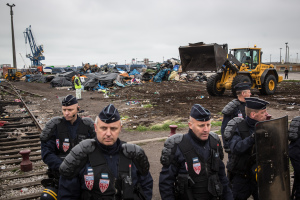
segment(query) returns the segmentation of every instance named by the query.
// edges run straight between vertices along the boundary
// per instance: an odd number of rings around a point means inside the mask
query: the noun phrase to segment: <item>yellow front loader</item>
[[[189,46],[180,47],[179,49],[183,71],[218,71],[209,77],[206,85],[208,93],[213,96],[220,96],[224,94],[225,90],[231,90],[235,97],[237,92],[233,89],[235,85],[241,82],[250,82],[253,88],[257,88],[261,94],[267,95],[274,94],[276,90],[277,84],[283,80],[283,76],[279,76],[273,65],[269,65],[261,63],[262,52],[260,48],[242,48],[231,49],[231,52],[228,54],[227,44],[220,45],[216,44],[211,44],[198,43],[194,44],[189,44]]]
[[[21,72],[17,71],[17,69],[15,68],[9,68],[8,67],[7,72],[4,76],[5,79],[11,81],[16,81],[20,80],[22,76],[23,76]]]

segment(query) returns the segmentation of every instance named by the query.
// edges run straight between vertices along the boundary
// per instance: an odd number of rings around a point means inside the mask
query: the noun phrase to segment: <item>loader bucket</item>
[[[197,43],[195,44],[189,44],[189,46],[183,46],[179,47],[179,50],[182,67],[182,70],[186,72],[187,71],[212,71],[210,72],[216,71],[224,64],[227,58],[227,44],[221,45],[215,44],[211,44]]]

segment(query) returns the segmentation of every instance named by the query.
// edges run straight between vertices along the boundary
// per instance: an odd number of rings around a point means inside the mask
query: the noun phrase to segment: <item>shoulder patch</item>
[[[233,114],[237,107],[241,104],[240,101],[239,101],[236,99],[234,99],[225,106],[222,111],[222,114],[226,115],[230,115]]]
[[[172,151],[175,146],[181,142],[183,138],[183,134],[175,134],[167,139],[164,144],[164,149],[163,147],[162,154],[160,160],[161,164],[165,166],[169,166],[173,160],[174,156],[173,154],[172,156]]]
[[[291,141],[295,141],[299,138],[300,132],[300,116],[296,116],[298,117],[293,118],[290,124],[289,131],[288,130],[289,136],[289,140]]]
[[[40,138],[41,141],[46,141],[50,139],[53,133],[53,128],[55,128],[57,124],[59,124],[62,120],[64,118],[60,117],[55,117],[51,119],[50,119],[46,124],[44,128],[41,133]]]
[[[135,144],[131,144],[125,143],[123,144],[122,145],[123,153],[127,158],[132,159],[139,172],[143,175],[147,175],[149,171],[150,165],[147,157],[143,149],[139,146]]]
[[[71,151],[66,157],[60,166],[59,170],[61,175],[62,175],[67,178],[71,178],[75,177],[86,163],[88,158],[88,154],[92,153],[95,149],[96,147],[96,143],[95,139],[88,139],[84,140],[74,147]]]
[[[238,124],[243,122],[244,120],[245,119],[238,117],[236,117],[234,118],[228,122],[228,123],[225,129],[224,134],[224,139],[228,141],[229,140],[234,136],[236,128],[237,128]]]

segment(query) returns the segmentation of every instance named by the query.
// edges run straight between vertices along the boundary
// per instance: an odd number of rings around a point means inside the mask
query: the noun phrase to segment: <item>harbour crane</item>
[[[23,32],[24,34],[25,40],[25,44],[29,43],[32,55],[31,54],[27,54],[26,57],[31,59],[31,66],[42,66],[41,60],[45,60],[45,58],[43,54],[44,50],[43,49],[43,45],[39,45],[39,47],[36,43],[31,30],[31,25]]]

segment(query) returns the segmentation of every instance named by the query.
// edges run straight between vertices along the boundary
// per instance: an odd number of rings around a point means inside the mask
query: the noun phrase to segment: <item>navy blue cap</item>
[[[114,106],[113,104],[110,104],[102,110],[99,114],[99,116],[100,120],[104,122],[105,123],[112,123],[120,120],[120,116],[118,111]]]
[[[62,106],[70,106],[78,103],[77,98],[72,95],[67,95],[62,101]]]
[[[257,110],[261,110],[266,109],[266,106],[270,103],[266,101],[258,98],[252,97],[248,97],[250,98],[245,98],[246,103],[246,107]]]
[[[195,104],[195,106],[194,104],[191,110],[190,116],[197,120],[198,121],[206,121],[210,120],[211,116],[210,115],[210,111],[206,109],[199,104]]]
[[[250,90],[251,86],[251,84],[246,82],[247,83],[239,83],[234,86],[234,89],[237,91],[246,90]]]

